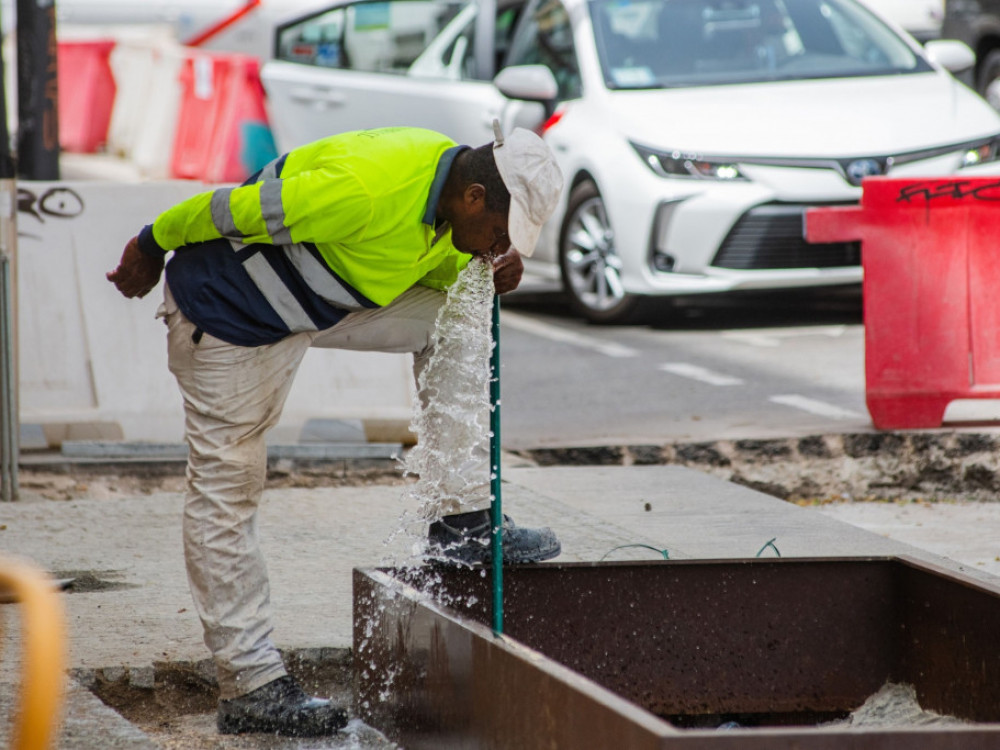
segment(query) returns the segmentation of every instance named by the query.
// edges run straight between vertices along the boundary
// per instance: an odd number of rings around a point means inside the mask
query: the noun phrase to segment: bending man
[[[266,474],[265,434],[278,420],[297,367],[309,346],[412,353],[418,373],[434,351],[434,323],[446,290],[473,255],[492,258],[497,294],[517,288],[524,267],[519,253],[531,254],[541,228],[557,205],[563,180],[549,148],[535,134],[520,129],[476,150],[458,145],[440,133],[410,128],[388,128],[337,135],[300,147],[275,160],[242,185],[201,193],[169,209],[127,243],[119,265],[106,276],[126,297],[143,297],[158,283],[169,251],[162,314],[168,329],[168,361],[183,396],[189,457],[183,528],[185,559],[193,597],[217,668],[220,696],[217,724],[222,733],[263,732],[303,736],[330,734],[346,724],[346,711],[328,701],[308,696],[288,674],[273,642],[267,573],[258,543],[255,520]],[[489,484],[484,463],[480,496],[450,503],[429,530],[429,542],[442,556],[464,562],[489,560]],[[550,529],[526,529],[507,523],[503,531],[504,556],[521,562],[548,559],[561,551]]]

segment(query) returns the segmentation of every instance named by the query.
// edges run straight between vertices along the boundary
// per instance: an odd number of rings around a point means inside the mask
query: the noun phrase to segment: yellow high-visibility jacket
[[[165,211],[139,234],[140,249],[150,254],[176,251],[167,268],[167,281],[181,311],[201,329],[233,344],[254,345],[275,341],[292,332],[328,328],[352,310],[386,305],[416,283],[444,290],[471,258],[453,247],[449,226],[435,226],[435,213],[443,185],[460,146],[440,133],[414,128],[387,128],[338,134],[295,149],[268,165],[240,187],[226,187],[196,195]]]

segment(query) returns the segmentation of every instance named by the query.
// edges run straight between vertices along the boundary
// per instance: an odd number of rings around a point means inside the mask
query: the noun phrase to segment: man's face
[[[476,256],[491,256],[503,254],[511,246],[507,231],[507,215],[485,211],[474,215],[468,215],[455,218],[452,223],[452,242],[459,251]]]

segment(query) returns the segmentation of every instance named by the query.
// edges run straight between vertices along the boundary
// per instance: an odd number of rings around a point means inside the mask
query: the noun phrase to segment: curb
[[[394,446],[394,450],[372,450],[366,445],[364,450],[352,451],[341,448],[338,452],[306,451],[299,453],[279,450],[269,453],[267,465],[269,478],[281,477],[297,473],[332,476],[339,478],[398,473],[400,446]],[[21,454],[18,464],[20,470],[68,475],[73,474],[94,475],[115,474],[157,478],[184,475],[187,462],[184,455],[120,457],[67,456],[59,452],[32,453]]]

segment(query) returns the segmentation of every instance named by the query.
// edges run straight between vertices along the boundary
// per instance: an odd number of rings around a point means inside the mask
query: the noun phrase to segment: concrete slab
[[[557,500],[577,513],[610,521],[659,548],[670,548],[671,556],[681,558],[717,558],[754,557],[772,538],[783,556],[827,556],[903,554],[903,547],[881,536],[870,534],[846,523],[836,523],[816,513],[735,484],[724,482],[696,471],[677,466],[654,466],[646,467],[598,467],[581,470],[570,468],[520,469],[506,473],[510,481],[533,490],[550,501]]]
[[[816,506],[815,510],[821,515],[854,525],[872,533],[916,546],[929,552],[962,562],[986,573],[1000,576],[1000,503],[980,502],[926,502],[898,501],[881,503],[838,503]]]

